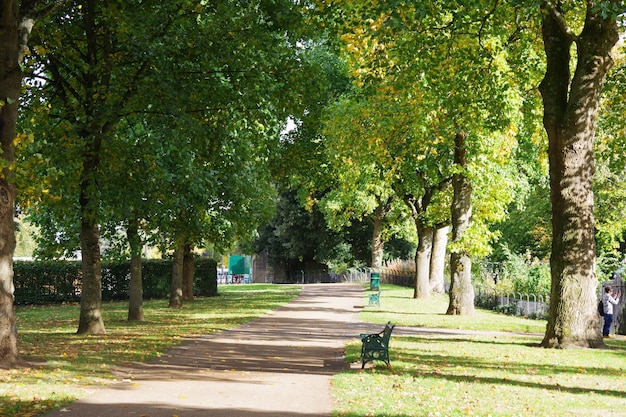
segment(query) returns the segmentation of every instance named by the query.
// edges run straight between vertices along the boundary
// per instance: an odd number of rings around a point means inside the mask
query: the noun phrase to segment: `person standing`
[[[603,289],[605,290],[602,299],[604,311],[604,316],[603,337],[610,337],[609,335],[614,315],[614,306],[618,304],[621,293],[618,292],[614,298],[613,293],[613,287],[607,286]]]

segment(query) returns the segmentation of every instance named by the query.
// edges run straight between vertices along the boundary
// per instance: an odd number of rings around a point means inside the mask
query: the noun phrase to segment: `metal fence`
[[[494,289],[477,286],[475,289],[475,304],[480,307],[502,312],[508,314],[534,318],[546,318],[549,307],[549,295],[515,292],[500,292]]]
[[[494,290],[477,286],[475,289],[475,305],[482,308],[490,309],[508,314],[536,318],[546,318],[549,306],[549,296],[547,295],[522,293],[518,292],[500,293]],[[407,287],[413,287],[415,282],[415,270],[396,268],[377,268],[373,271],[380,273],[380,282]],[[354,282],[365,283],[369,282],[372,270],[369,268],[360,268],[351,270],[341,274],[341,281],[346,282]]]
[[[373,269],[369,268],[355,268],[337,275],[337,282],[368,283],[370,280],[372,272],[378,272],[379,274],[380,283],[392,284],[407,287],[413,287],[415,280],[415,274],[414,270],[395,268],[377,268]]]
[[[379,272],[380,283],[397,285],[412,288],[415,282],[415,270],[408,268],[353,268],[340,273],[324,270],[303,270],[290,280],[275,276],[272,270],[254,270],[252,276],[238,277],[231,277],[227,275],[218,275],[218,283],[223,284],[260,282],[273,283],[327,283],[331,282],[370,283],[371,272]],[[492,288],[477,286],[475,288],[475,306],[493,310],[508,314],[533,318],[547,318],[550,300],[549,295],[517,292],[501,292]],[[626,334],[626,286],[619,276],[612,281],[603,283],[603,285],[612,285],[617,291],[621,291],[620,303],[616,306],[612,331],[619,334]],[[599,289],[598,299],[602,296]]]

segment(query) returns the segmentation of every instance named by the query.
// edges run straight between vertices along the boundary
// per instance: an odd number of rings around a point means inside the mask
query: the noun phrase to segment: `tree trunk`
[[[430,295],[429,277],[430,271],[431,255],[434,233],[434,228],[424,226],[418,217],[415,221],[418,237],[418,247],[417,247],[415,260],[416,266],[416,276],[414,292],[414,298],[419,299],[427,299]]]
[[[16,367],[21,362],[17,345],[18,340],[14,307],[13,256],[15,245],[14,207],[15,195],[15,187],[12,181],[11,173],[5,168],[0,178],[0,368]],[[16,125],[18,109],[18,100],[20,91],[22,75],[19,65],[18,26],[19,22],[18,11],[19,0],[5,0],[0,3],[0,137],[2,153],[2,166],[8,167],[14,164],[14,141],[16,133]]]
[[[445,273],[444,273],[446,249],[447,247],[448,233],[450,229],[449,226],[436,228],[435,232],[433,242],[430,266],[430,291],[433,293],[438,293],[443,294],[445,291]]]
[[[99,234],[100,208],[100,202],[98,178],[100,174],[100,153],[102,141],[106,131],[105,124],[98,119],[97,115],[100,110],[92,102],[90,108],[86,109],[87,119],[84,126],[79,129],[79,140],[83,140],[82,163],[79,186],[80,192],[79,201],[81,220],[81,230],[80,234],[82,261],[82,280],[81,307],[78,330],[78,334],[105,334],[105,328],[101,312],[102,297],[101,266]],[[91,0],[85,3],[85,13],[88,17],[88,24],[86,24],[87,50],[85,57],[88,68],[88,73],[85,79],[85,89],[94,92],[101,81],[97,75],[92,72],[98,62],[95,41],[99,29],[96,23],[95,1]]]
[[[450,301],[446,314],[451,315],[471,315],[475,313],[474,302],[474,289],[471,280],[471,259],[467,253],[452,252],[450,264],[451,272]]]
[[[183,293],[182,289],[183,279],[183,272],[184,244],[177,244],[174,253],[172,268],[169,308],[182,308],[183,304]]]
[[[593,179],[595,172],[595,163],[593,149],[597,113],[603,81],[612,63],[610,52],[619,38],[615,18],[603,20],[599,15],[600,11],[588,10],[584,28],[578,38],[565,32],[557,4],[551,13],[545,13],[543,23],[543,37],[547,63],[546,72],[540,86],[544,107],[544,127],[548,135],[553,234],[551,260],[551,295],[548,322],[542,346],[556,348],[604,346],[600,330],[599,318],[596,312],[596,295],[597,279],[595,273],[596,260],[595,247]],[[578,59],[575,73],[570,82],[571,43],[576,42]]]
[[[192,251],[192,245],[184,245],[183,268],[183,301],[192,301],[194,298],[193,286],[194,270],[194,257]]]
[[[81,303],[78,334],[105,334],[105,328],[101,312],[102,296],[100,244],[99,239],[99,201],[97,177],[99,173],[101,137],[99,134],[91,134],[87,131],[83,131],[82,139],[84,140],[83,169],[81,174],[79,203],[81,212],[81,230],[80,235],[82,262],[82,280]]]
[[[129,243],[131,254],[130,279],[129,300],[128,321],[144,321],[143,306],[143,293],[142,270],[142,243],[138,231],[138,222],[133,216],[129,221],[129,226],[127,230],[127,236]]]
[[[461,167],[463,171],[455,174],[452,179],[453,191],[453,201],[451,206],[452,238],[453,248],[450,259],[451,278],[450,295],[450,301],[446,315],[470,315],[474,313],[474,290],[471,280],[471,259],[461,241],[464,234],[471,222],[472,208],[471,200],[472,196],[472,189],[470,181],[463,172],[466,167],[466,134],[458,133],[455,138],[455,163]]]
[[[384,243],[382,235],[383,233],[383,228],[385,213],[380,203],[376,208],[372,216],[373,230],[372,234],[371,255],[371,268],[379,268],[382,266],[384,250]]]
[[[82,282],[79,325],[77,332],[79,334],[105,334],[105,328],[101,312],[102,296],[101,271],[101,264],[99,240],[99,228],[97,224],[93,224],[93,218],[87,214],[83,214],[83,219],[81,222],[81,232],[80,236],[82,260]]]

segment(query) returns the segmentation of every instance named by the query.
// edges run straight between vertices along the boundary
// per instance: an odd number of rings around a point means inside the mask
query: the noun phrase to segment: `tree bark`
[[[435,231],[432,248],[432,252],[430,266],[430,291],[433,293],[438,293],[443,294],[445,291],[445,258],[448,238],[449,226],[437,228]]]
[[[7,167],[13,165],[14,159],[16,127],[18,108],[18,101],[21,83],[22,75],[19,65],[19,53],[18,30],[19,20],[18,9],[19,1],[13,0],[0,1],[0,143],[2,151],[3,166]],[[13,264],[12,260],[15,247],[15,229],[13,217],[14,213],[15,189],[9,170],[5,168],[0,179],[0,368],[17,367],[20,359],[17,343],[18,339],[14,306]]]
[[[383,228],[385,213],[382,206],[379,204],[376,208],[372,216],[372,222],[373,226],[371,250],[371,268],[379,268],[382,266],[384,250]]]
[[[603,346],[598,316],[596,312],[596,295],[597,279],[595,273],[596,261],[595,246],[593,178],[595,173],[595,163],[593,149],[597,113],[603,81],[612,63],[610,52],[619,38],[615,18],[605,20],[599,16],[600,11],[592,10],[593,5],[589,2],[584,28],[578,37],[567,31],[559,4],[548,9],[544,14],[542,30],[547,66],[540,88],[544,106],[544,126],[549,140],[549,153],[553,235],[551,259],[551,295],[548,322],[542,346],[556,348]],[[570,80],[569,68],[571,59],[570,48],[576,42],[578,58],[574,75]]]
[[[422,219],[431,201],[434,190],[431,188],[427,188],[421,198],[416,198],[409,194],[401,194],[400,189],[394,189],[397,195],[401,197],[411,212],[411,216],[414,222],[418,239],[418,246],[416,250],[415,257],[416,268],[415,273],[415,281],[413,298],[418,299],[426,299],[430,296],[429,285],[430,263],[433,235],[433,229],[425,225]]]
[[[466,134],[458,133],[455,138],[455,164],[462,168],[461,172],[454,174],[452,181],[453,189],[453,201],[451,206],[452,240],[455,245],[450,258],[451,280],[449,305],[446,315],[470,315],[474,313],[474,290],[471,280],[471,259],[468,253],[464,248],[461,241],[466,229],[470,226],[472,211],[472,186],[464,171],[467,165],[466,158],[467,151],[466,146]]]
[[[174,253],[172,268],[169,308],[182,308],[183,304],[183,293],[182,289],[183,279],[183,272],[184,244],[177,244]]]
[[[475,313],[474,302],[474,289],[471,280],[471,259],[467,253],[459,252],[452,252],[450,264],[451,272],[450,301],[446,314],[451,315],[471,315]]]
[[[129,221],[129,225],[127,231],[127,236],[129,243],[131,254],[130,279],[129,300],[128,321],[144,321],[143,304],[143,293],[142,270],[142,243],[138,231],[138,222],[133,216]]]
[[[83,283],[83,289],[81,295],[81,307],[78,334],[102,334],[106,332],[101,312],[102,296],[100,245],[99,238],[100,205],[99,184],[100,166],[101,162],[100,155],[103,138],[111,125],[102,120],[102,111],[97,100],[89,100],[85,110],[86,116],[85,124],[79,131],[79,139],[83,141],[83,153],[81,158],[83,165],[79,183],[80,193],[79,200],[81,220],[81,244]],[[87,47],[85,57],[87,71],[84,77],[84,85],[87,97],[93,97],[95,91],[108,83],[107,79],[108,75],[101,76],[96,72],[99,64],[98,49],[98,38],[103,36],[110,40],[110,34],[99,27],[95,0],[85,1],[83,20]]]
[[[81,174],[79,203],[81,212],[81,230],[80,234],[82,265],[82,281],[81,304],[78,334],[102,334],[106,333],[101,311],[102,300],[101,263],[99,234],[99,201],[97,179],[100,163],[101,136],[97,134],[90,134],[84,131],[82,137],[85,142],[83,161],[83,169]]]
[[[93,223],[93,218],[83,213],[83,219],[81,222],[81,231],[80,235],[82,259],[82,282],[79,324],[77,334],[102,334],[106,333],[101,311],[102,297],[101,270],[101,264],[99,238],[99,229],[98,225]]]
[[[418,234],[418,245],[415,258],[416,268],[416,276],[414,292],[414,298],[419,299],[427,299],[430,295],[430,287],[429,283],[430,279],[430,268],[432,248],[434,233],[434,229],[426,226],[417,218],[415,222]]]
[[[194,297],[193,287],[194,269],[194,257],[192,251],[192,245],[188,244],[184,246],[183,265],[183,301],[193,301]]]

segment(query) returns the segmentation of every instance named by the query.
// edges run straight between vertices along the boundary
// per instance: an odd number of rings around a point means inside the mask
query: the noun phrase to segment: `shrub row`
[[[82,282],[81,261],[14,261],[15,304],[45,304],[69,302],[75,302],[80,300]],[[169,297],[172,268],[172,260],[143,260],[142,265],[143,291],[144,299],[156,299]],[[130,276],[130,262],[108,262],[102,264],[102,301],[122,300],[128,299]],[[217,265],[214,260],[206,258],[197,258],[195,262],[194,279],[194,294],[201,296],[212,296],[217,295]]]

